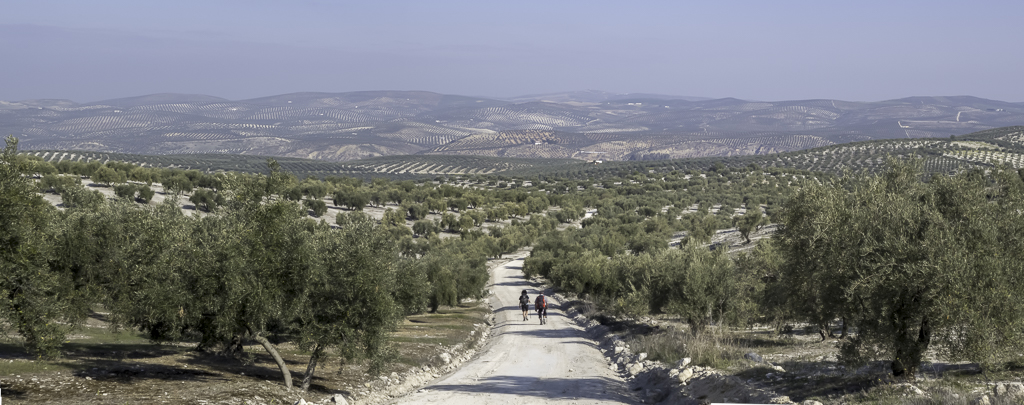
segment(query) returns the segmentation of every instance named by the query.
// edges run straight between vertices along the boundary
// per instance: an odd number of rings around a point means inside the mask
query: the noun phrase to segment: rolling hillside
[[[720,165],[724,167],[742,167],[756,165],[765,169],[785,168],[837,174],[847,171],[876,171],[883,167],[887,157],[918,157],[925,160],[925,170],[932,172],[951,172],[973,167],[987,167],[1004,164],[1020,169],[1024,168],[1024,125],[981,131],[952,138],[930,138],[863,141],[767,155],[692,158],[640,161],[613,161],[597,163],[571,159],[536,159],[451,155],[411,155],[378,157],[345,162],[332,162],[299,158],[276,158],[284,170],[301,177],[349,176],[362,178],[385,177],[395,179],[412,179],[441,176],[545,176],[583,179],[625,175],[634,172],[704,170]],[[91,161],[124,161],[143,166],[194,169],[206,172],[226,171],[263,172],[267,170],[265,156],[215,154],[147,155],[88,151],[32,150],[22,152],[55,163],[62,160]]]
[[[202,95],[161,94],[80,104],[65,100],[36,100],[0,103],[0,132],[20,138],[22,150],[72,150],[140,154],[234,154],[304,158],[335,162],[394,155],[469,155],[509,158],[551,158],[593,160],[659,160],[680,158],[766,155],[866,140],[937,138],[1024,123],[1024,105],[969,97],[918,97],[870,103],[821,100],[762,102],[727,99],[676,98],[657,95],[612,95],[596,91],[521,97],[510,101],[410,91],[376,91],[344,93],[298,93],[237,101]]]

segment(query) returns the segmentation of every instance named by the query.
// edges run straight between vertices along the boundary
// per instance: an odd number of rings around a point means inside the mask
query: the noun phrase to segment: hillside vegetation
[[[421,92],[371,91],[346,93],[298,93],[237,101],[206,96],[162,94],[81,104],[63,100],[33,100],[0,103],[0,132],[20,138],[24,150],[77,150],[141,154],[242,154],[343,161],[382,156],[423,154],[472,155],[492,157],[639,160],[756,155],[764,155],[866,140],[938,138],[1024,122],[1024,105],[969,97],[920,97],[874,102],[849,102],[837,100],[810,100],[763,102],[728,99],[711,100],[647,96],[567,98],[563,95],[509,101]]]
[[[243,342],[256,342],[271,354],[284,344],[295,346],[307,365],[301,386],[308,389],[319,365],[332,358],[356,361],[374,371],[401,355],[389,351],[395,325],[402,315],[437,312],[485,295],[486,263],[528,245],[533,249],[523,268],[526,277],[541,277],[563,293],[587,303],[596,318],[611,325],[653,317],[679,328],[647,332],[634,338],[670,363],[689,356],[700,366],[719,367],[801,399],[824,392],[846,402],[895,381],[926,380],[922,367],[958,363],[959,372],[933,378],[968,393],[991,376],[1020,379],[1024,306],[1012,298],[1023,294],[1024,169],[1017,167],[1024,133],[1019,126],[942,139],[864,142],[769,156],[585,164],[476,158],[476,174],[420,175],[416,180],[364,179],[338,174],[299,178],[271,159],[257,173],[135,164],[111,159],[52,159],[65,153],[17,152],[17,140],[9,138],[0,163],[0,244],[0,322],[27,352],[43,358],[61,357],[69,335],[101,304],[115,325],[144,333],[154,342],[171,342],[231,356]],[[736,354],[739,341],[758,341],[775,348],[806,347],[794,342],[802,330],[820,337],[822,358],[788,360],[792,378],[778,380]],[[413,172],[431,162],[377,158],[359,168]],[[283,383],[291,385],[287,363],[275,354]],[[485,174],[479,168],[484,165],[525,165]],[[828,391],[806,391],[811,383],[829,385]],[[244,164],[222,156],[219,164]]]
[[[381,157],[340,163],[306,159],[276,158],[283,170],[299,177],[351,176],[368,180],[377,177],[396,179],[419,179],[447,175],[514,177],[551,176],[581,179],[593,177],[598,178],[637,171],[705,170],[718,164],[735,168],[753,165],[764,168],[786,168],[834,174],[864,170],[874,172],[883,168],[887,157],[918,157],[923,159],[925,172],[950,173],[973,167],[988,167],[1004,163],[1019,168],[1024,167],[1024,126],[1014,126],[937,139],[882,140],[857,142],[776,154],[706,158],[696,158],[622,162],[606,161],[599,163],[567,159],[531,159],[472,156],[427,156],[421,155]],[[266,158],[246,155],[141,155],[80,151],[56,151],[41,150],[24,152],[53,164],[63,161],[96,162],[122,161],[146,167],[175,168],[205,172],[232,171],[255,173],[265,171]]]

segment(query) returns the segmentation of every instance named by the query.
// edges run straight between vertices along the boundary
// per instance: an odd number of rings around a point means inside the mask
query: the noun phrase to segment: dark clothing
[[[541,295],[536,298],[535,305],[536,310],[540,316],[546,316],[547,303],[545,297]]]
[[[528,311],[529,307],[529,298],[528,296],[524,294],[519,297],[520,307],[522,311]]]

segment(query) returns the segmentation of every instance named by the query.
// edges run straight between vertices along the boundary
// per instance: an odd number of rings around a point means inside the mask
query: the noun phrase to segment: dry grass
[[[750,349],[743,342],[737,339],[734,333],[713,328],[699,334],[695,334],[679,328],[669,328],[644,335],[639,335],[627,339],[627,343],[634,352],[647,352],[650,359],[672,364],[685,357],[691,358],[692,364],[700,366],[721,369],[729,368],[732,364],[743,359],[743,355]]]
[[[12,404],[25,403],[96,404],[149,403],[187,404],[206,403],[238,403],[246,399],[260,403],[294,403],[301,395],[308,400],[339,393],[361,397],[366,389],[364,383],[372,381],[375,387],[382,383],[376,376],[367,375],[365,365],[358,363],[343,364],[335,357],[322,364],[308,394],[284,389],[280,371],[259,345],[247,345],[242,359],[192,351],[190,345],[154,345],[139,334],[126,331],[112,332],[101,322],[91,319],[88,326],[76,331],[73,340],[65,346],[65,358],[52,361],[39,360],[25,354],[19,341],[12,339],[0,342],[0,385],[4,400]],[[393,372],[403,373],[413,367],[442,365],[439,354],[458,346],[467,347],[480,337],[475,325],[482,325],[490,311],[484,306],[468,303],[457,307],[440,309],[437,314],[425,314],[408,317],[394,334],[395,359],[382,373],[389,375]],[[309,356],[286,342],[277,346],[291,370],[294,382],[301,380]]]

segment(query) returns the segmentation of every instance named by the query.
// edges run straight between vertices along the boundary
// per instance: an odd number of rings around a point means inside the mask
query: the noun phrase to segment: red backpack
[[[546,308],[547,303],[546,302],[546,298],[542,295],[541,295],[537,297],[536,301],[535,306],[539,308]]]

